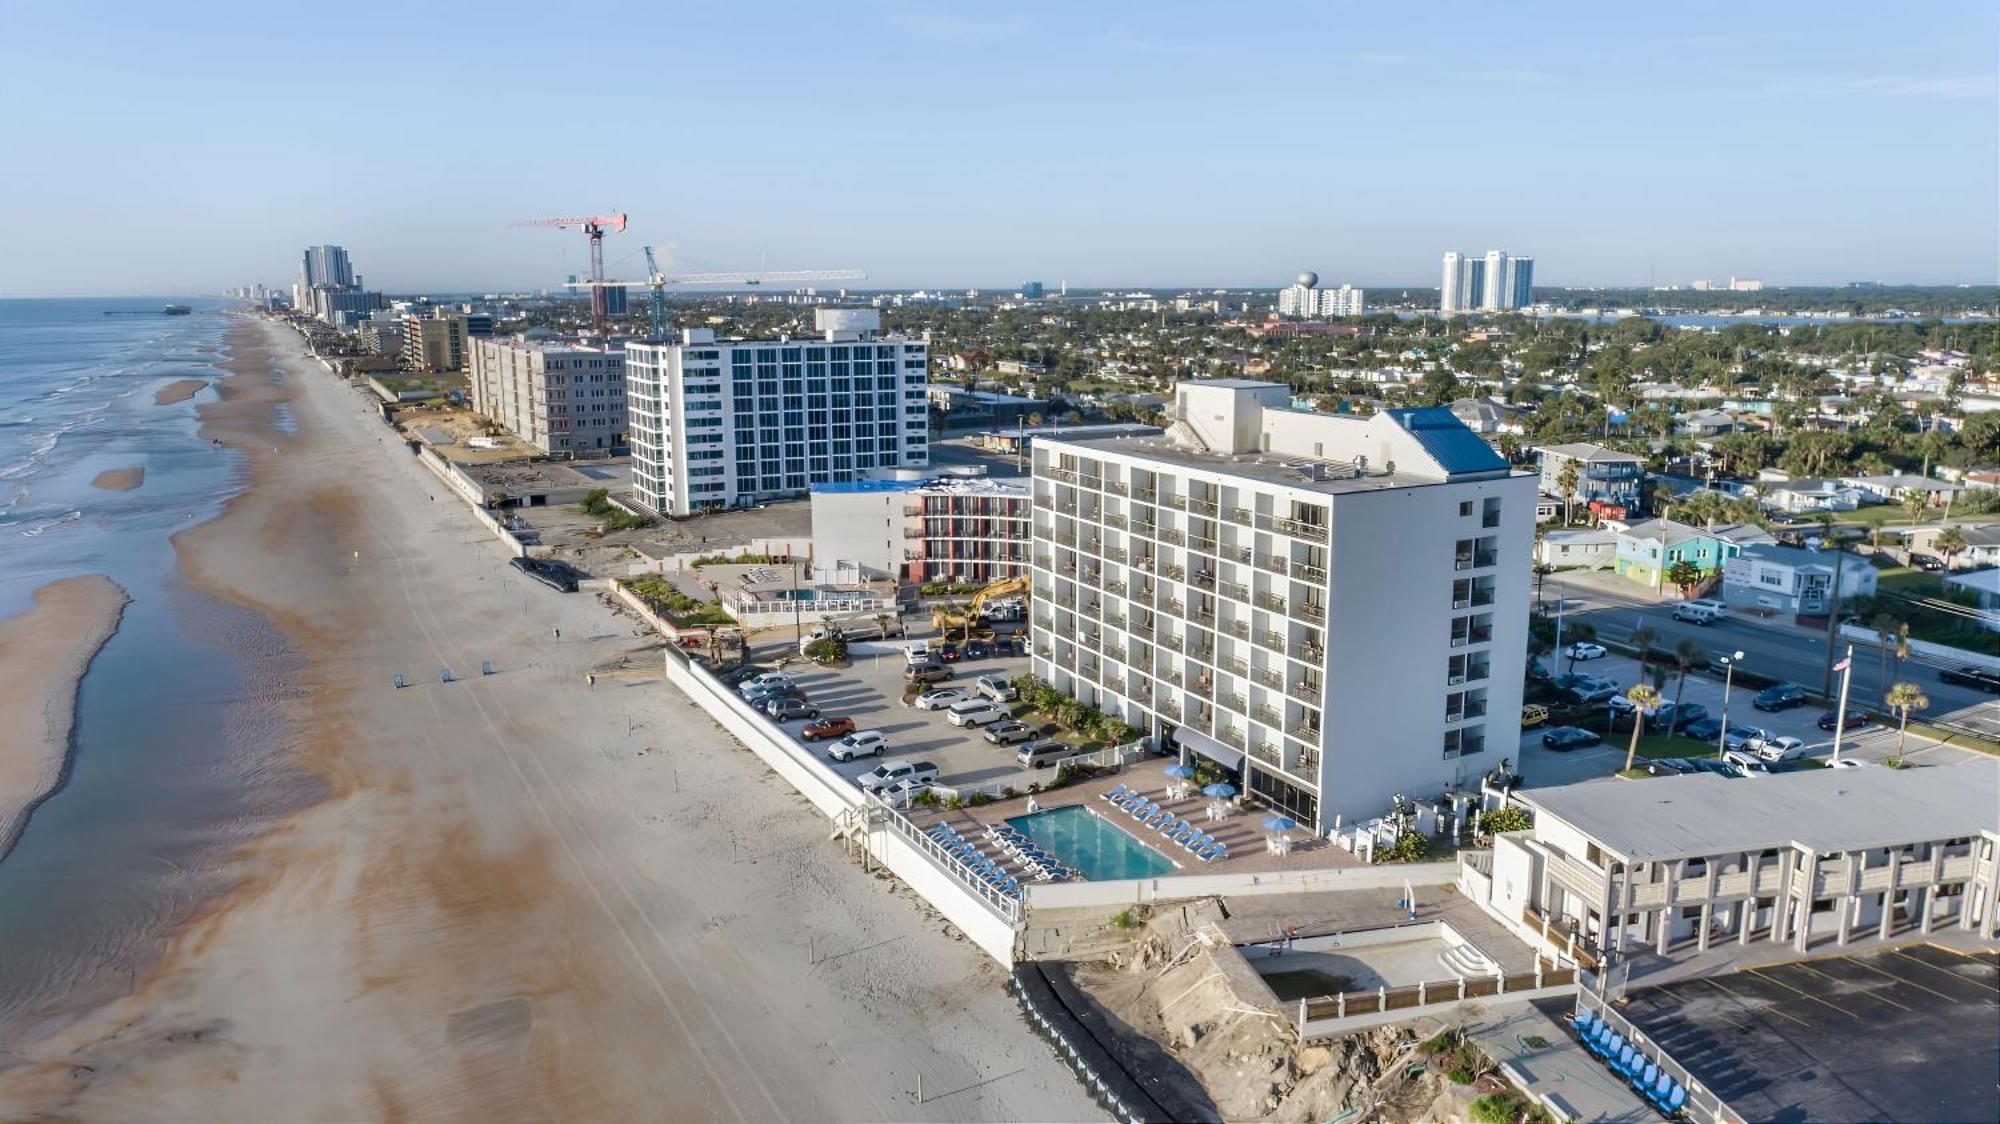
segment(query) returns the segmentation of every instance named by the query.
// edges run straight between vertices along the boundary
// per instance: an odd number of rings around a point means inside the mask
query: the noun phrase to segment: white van
[[[1673,619],[1706,626],[1726,619],[1728,614],[1727,604],[1713,599],[1698,599],[1679,604],[1671,611]]]
[[[946,719],[952,725],[962,727],[974,727],[984,725],[1009,717],[1009,710],[987,699],[969,699],[951,705],[947,710]]]
[[[1042,768],[1050,766],[1065,758],[1077,755],[1080,751],[1074,746],[1057,740],[1049,740],[1023,745],[1017,753],[1017,763],[1026,768]]]

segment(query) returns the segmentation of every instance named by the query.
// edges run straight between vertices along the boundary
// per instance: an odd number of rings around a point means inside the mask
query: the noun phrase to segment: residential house
[[[1845,601],[1852,598],[1873,596],[1876,591],[1876,568],[1865,559],[1843,551],[1823,551],[1752,542],[1723,564],[1722,598],[1734,607],[1793,615],[1820,616],[1829,611],[1834,600],[1835,564],[1840,565],[1838,600]]]
[[[1841,485],[1858,489],[1863,495],[1863,502],[1902,503],[1911,495],[1924,494],[1926,506],[1944,506],[1960,489],[1951,483],[1918,475],[1898,474],[1894,475],[1842,477],[1839,481]]]
[[[1733,415],[1721,410],[1697,410],[1677,418],[1678,433],[1704,438],[1710,438],[1738,431],[1744,427]]]
[[[1618,532],[1604,529],[1575,529],[1549,531],[1536,542],[1534,558],[1538,564],[1559,568],[1607,569],[1614,567],[1619,539]]]
[[[1981,626],[1990,631],[2000,632],[2000,569],[1989,568],[1970,573],[1947,576],[1944,583],[1949,590],[1967,592],[1973,595],[1978,606],[1987,616],[1979,622]]]
[[[1753,524],[1725,524],[1706,529],[1661,518],[1633,524],[1616,535],[1614,571],[1636,582],[1650,586],[1665,586],[1665,573],[1684,560],[1693,564],[1705,575],[1721,570],[1726,562],[1751,543],[1774,543],[1772,536]]]
[[[2000,523],[1958,525],[1958,530],[1965,542],[1965,549],[1949,560],[1952,569],[1975,569],[1986,566],[2000,565]],[[1912,552],[1932,555],[1943,559],[1943,554],[1936,548],[1935,538],[1945,527],[1941,524],[1914,528],[1905,534]]]
[[[1865,494],[1860,488],[1835,480],[1802,478],[1760,485],[1760,503],[1768,509],[1789,513],[1856,510],[1865,500]]]
[[[1518,435],[1525,431],[1518,418],[1519,410],[1504,403],[1488,398],[1465,398],[1452,402],[1448,409],[1470,429],[1481,436],[1488,437],[1503,433]]]
[[[1644,475],[1644,458],[1588,443],[1569,443],[1536,448],[1540,466],[1540,488],[1544,492],[1566,499],[1558,482],[1566,465],[1573,463],[1579,468],[1575,501],[1608,518],[1621,518],[1644,513],[1643,479]]]

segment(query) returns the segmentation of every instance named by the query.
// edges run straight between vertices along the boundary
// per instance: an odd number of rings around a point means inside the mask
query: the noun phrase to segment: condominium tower
[[[628,344],[625,355],[634,494],[643,503],[662,514],[676,515],[805,494],[813,483],[853,480],[872,470],[927,466],[927,341],[881,334],[878,310],[815,309],[816,339],[718,340],[711,329],[684,329],[680,343]]]
[[[1039,438],[1033,447],[1033,670],[1052,685],[1181,749],[1241,771],[1244,790],[1315,828],[1383,813],[1393,794],[1429,795],[1473,781],[1513,748],[1525,661],[1527,587],[1537,488],[1444,408],[1388,410],[1364,419],[1291,410],[1287,387],[1226,378],[1178,385],[1170,428],[1160,436],[1089,439]]]
[[[1452,251],[1444,254],[1440,294],[1440,311],[1446,313],[1511,310],[1532,305],[1533,258],[1511,256],[1501,250],[1489,250],[1482,259]]]
[[[1294,284],[1279,291],[1277,310],[1280,315],[1305,319],[1326,319],[1342,317],[1358,317],[1365,314],[1365,291],[1345,283],[1337,289],[1319,289],[1317,274],[1308,271],[1300,274]]]
[[[487,336],[470,339],[470,394],[473,408],[545,453],[615,448],[624,445],[627,421],[623,342],[600,343],[550,342]]]

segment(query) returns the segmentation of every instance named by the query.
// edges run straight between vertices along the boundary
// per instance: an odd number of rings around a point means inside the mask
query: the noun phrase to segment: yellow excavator
[[[940,631],[942,639],[947,642],[961,642],[971,637],[984,609],[989,602],[1006,597],[1019,595],[1025,600],[1029,593],[1030,581],[1026,576],[998,580],[987,585],[974,593],[969,603],[963,606],[941,605],[933,607],[932,625]],[[983,630],[990,639],[991,629]]]

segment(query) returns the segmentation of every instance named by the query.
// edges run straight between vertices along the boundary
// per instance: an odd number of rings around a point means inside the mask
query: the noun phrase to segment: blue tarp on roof
[[[1412,435],[1449,475],[1501,472],[1508,470],[1508,462],[1490,445],[1461,421],[1446,407],[1390,409],[1386,412],[1396,423]]]

